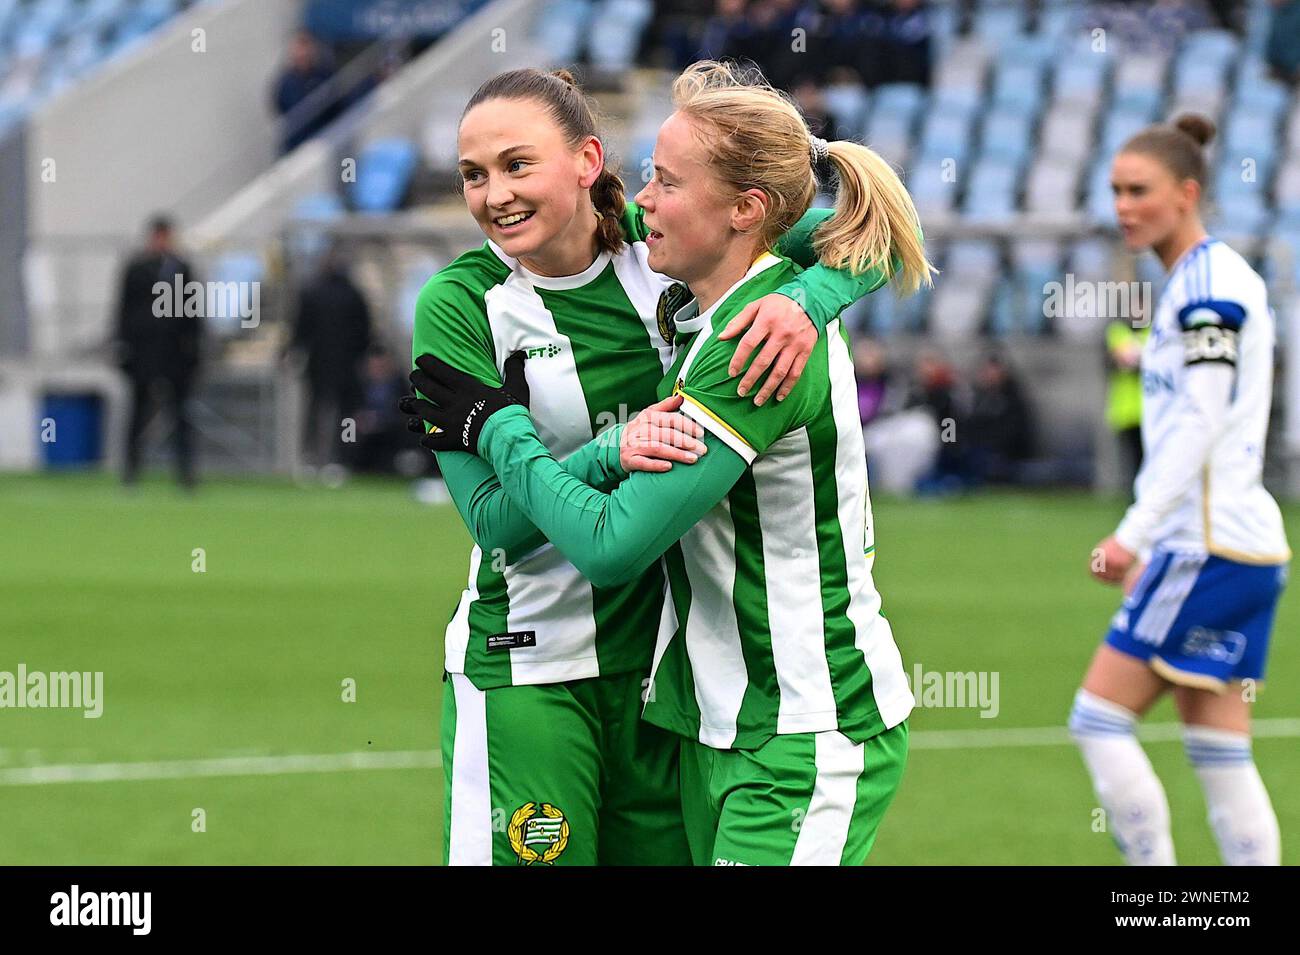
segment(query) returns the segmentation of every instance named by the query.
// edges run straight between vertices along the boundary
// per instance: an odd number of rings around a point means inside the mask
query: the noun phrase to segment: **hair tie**
[[[811,164],[816,165],[829,159],[829,143],[825,140],[815,136],[810,136],[810,154]]]

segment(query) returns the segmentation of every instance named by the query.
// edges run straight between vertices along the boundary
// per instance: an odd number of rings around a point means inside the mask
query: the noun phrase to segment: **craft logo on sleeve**
[[[73,884],[69,892],[56,892],[51,897],[50,924],[56,926],[130,926],[134,935],[149,935],[151,928],[151,893],[146,891],[122,892],[82,892],[77,884]]]

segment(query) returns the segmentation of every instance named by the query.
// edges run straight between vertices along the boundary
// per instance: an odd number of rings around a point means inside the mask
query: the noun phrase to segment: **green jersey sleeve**
[[[729,365],[740,338],[725,341],[714,337],[705,342],[691,364],[685,378],[677,382],[673,392],[683,395],[682,411],[742,457],[748,465],[783,435],[798,428],[811,417],[809,405],[814,386],[818,356],[826,354],[824,335],[819,340],[801,378],[784,401],[770,400],[762,406],[755,406],[752,397],[737,396],[735,381],[729,374]]]
[[[476,270],[456,264],[431,278],[418,296],[413,335],[412,360],[422,354],[431,354],[495,387],[501,385],[490,328],[483,306],[483,297],[493,281]],[[545,543],[545,538],[506,494],[489,463],[466,452],[440,452],[436,456],[449,493],[473,539],[485,553],[503,553],[509,565]],[[623,477],[618,457],[620,429],[604,434],[567,458],[561,467],[577,478],[596,487],[613,488]]]
[[[412,345],[412,361],[423,354],[431,354],[488,384],[499,386],[500,380],[491,330],[487,317],[484,296],[493,283],[490,279],[479,275],[472,269],[454,264],[434,275],[423,287],[417,299]]]
[[[450,495],[475,543],[487,554],[502,554],[505,565],[511,565],[546,543],[546,537],[506,492],[491,464],[479,457],[465,452],[440,452],[436,456]],[[623,425],[619,425],[590,442],[559,463],[560,467],[573,478],[601,491],[612,491],[626,476],[619,462],[619,440]]]
[[[491,416],[480,435],[479,449],[500,476],[506,492],[571,563],[598,588],[632,581],[726,496],[747,467],[746,461],[711,435],[705,434],[706,453],[691,465],[676,464],[667,472],[635,472],[607,495],[566,473],[538,438],[527,410],[513,405]]]

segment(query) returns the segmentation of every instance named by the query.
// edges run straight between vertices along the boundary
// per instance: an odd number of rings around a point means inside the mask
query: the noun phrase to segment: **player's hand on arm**
[[[405,395],[398,404],[402,412],[413,417],[408,426],[423,427],[424,421],[435,427],[421,439],[420,444],[431,451],[457,451],[478,454],[478,438],[489,417],[504,408],[514,405],[528,406],[529,396],[524,370],[524,354],[516,351],[504,364],[504,384],[499,388],[486,385],[474,376],[462,372],[432,355],[421,355],[416,360],[417,367],[410,375],[411,384],[420,395]]]
[[[683,400],[681,395],[674,395],[643,410],[623,429],[620,441],[620,466],[629,474],[635,471],[662,472],[671,470],[673,461],[692,465],[707,449],[701,439],[705,431],[699,424],[679,412]]]
[[[772,293],[750,303],[732,319],[718,337],[727,340],[744,333],[737,345],[729,367],[729,374],[733,377],[745,370],[737,390],[737,395],[746,396],[766,371],[767,377],[754,399],[755,406],[762,406],[775,392],[778,402],[786,397],[798,381],[818,339],[818,331],[805,311],[797,302],[783,294]],[[761,349],[746,371],[746,363],[761,344]]]
[[[1136,554],[1126,548],[1112,535],[1104,539],[1093,549],[1090,559],[1090,572],[1094,578],[1103,583],[1114,585],[1124,582],[1127,575],[1136,562]]]

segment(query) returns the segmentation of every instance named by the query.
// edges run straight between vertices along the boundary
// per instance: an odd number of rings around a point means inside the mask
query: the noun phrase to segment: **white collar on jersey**
[[[579,288],[588,284],[600,276],[612,258],[608,251],[601,251],[589,266],[581,272],[573,275],[553,277],[540,275],[531,271],[516,259],[511,257],[492,241],[488,240],[489,247],[506,266],[523,277],[535,287],[551,290],[566,290]]]
[[[698,311],[698,300],[693,298],[680,308],[674,315],[674,326],[677,332],[692,333],[699,331],[706,326],[717,309],[743,284],[761,272],[782,261],[778,256],[765,251],[756,258],[742,278],[721,295],[703,314]]]

